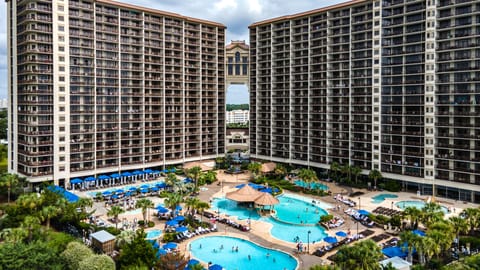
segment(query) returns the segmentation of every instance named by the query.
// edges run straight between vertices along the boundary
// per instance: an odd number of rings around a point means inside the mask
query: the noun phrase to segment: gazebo
[[[253,188],[249,185],[246,185],[241,188],[237,190],[226,194],[226,198],[239,202],[253,202],[262,195],[263,192],[258,191]]]
[[[265,174],[268,173],[270,173],[274,171],[276,166],[276,163],[272,162],[269,162],[265,163],[261,165],[261,169],[260,171]]]
[[[279,203],[279,200],[269,193],[267,192],[260,192],[262,193],[254,202],[256,206],[258,206],[262,207],[262,209],[266,206],[270,206],[270,211],[273,210],[273,206]]]

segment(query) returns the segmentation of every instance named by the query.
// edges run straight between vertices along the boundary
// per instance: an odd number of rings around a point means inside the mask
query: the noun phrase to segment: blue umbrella
[[[86,178],[85,177],[84,181],[89,182],[95,181],[97,179],[95,177],[91,176]]]
[[[114,195],[110,198],[114,199],[118,199],[120,197],[118,195]]]
[[[362,209],[358,211],[359,214],[367,216],[368,214],[369,216],[369,212],[365,210]]]
[[[208,270],[222,270],[223,268],[223,267],[217,264],[212,264],[214,265],[209,266]]]
[[[193,181],[193,180],[189,178],[185,178],[183,181],[185,182],[183,183],[192,183]]]
[[[150,186],[146,184],[142,185],[139,187],[142,189],[146,189],[150,188]]]
[[[182,210],[182,207],[179,205],[177,205],[176,208],[177,211]]]
[[[265,189],[261,189],[260,191],[266,193],[272,193],[273,192],[272,188],[263,188]]]
[[[115,174],[111,174],[110,177],[113,178],[117,178],[121,177],[121,175],[117,173],[113,173]]]
[[[162,206],[157,206],[156,209],[159,213],[165,213],[169,212],[169,209],[165,208]]]
[[[158,258],[159,257],[163,255],[166,255],[167,253],[167,251],[161,248],[160,250],[159,248],[156,254]]]
[[[183,216],[177,216],[172,220],[180,221],[184,221],[185,219],[185,217]]]
[[[173,242],[168,242],[168,243],[163,245],[162,248],[165,249],[175,249],[177,246],[177,244]]]
[[[174,220],[170,220],[166,222],[166,225],[169,226],[174,226],[178,225],[178,221]]]
[[[194,259],[190,259],[188,262],[189,267],[191,265],[195,265],[200,263],[198,260]]]
[[[157,174],[161,172],[162,171],[157,170],[153,170],[151,173]]]
[[[150,169],[147,169],[142,172],[149,174],[147,173],[152,173],[154,172]]]
[[[399,257],[403,258],[407,257],[408,253],[404,250],[401,248],[397,246],[393,246],[393,247],[384,248],[382,251],[382,253],[386,256],[390,258],[398,256]]]
[[[139,170],[137,170],[133,172],[133,175],[139,175],[144,174],[144,172]]]
[[[110,177],[106,175],[100,175],[99,177],[98,175],[98,180],[105,180],[110,179]]]
[[[110,196],[112,193],[113,192],[107,191],[106,191],[101,194],[104,196]]]
[[[133,175],[129,172],[125,172],[121,173],[121,176],[131,176]]]
[[[234,187],[236,188],[242,188],[247,184],[240,184],[236,186]]]
[[[340,237],[346,237],[347,235],[348,234],[342,231],[338,231],[337,233],[336,231],[336,235]]]
[[[153,246],[156,250],[157,249],[160,247],[158,242],[156,240],[153,244]]]
[[[164,188],[168,185],[166,183],[162,182],[163,183],[158,183],[155,185],[159,188]]]
[[[333,243],[337,243],[337,241],[336,237],[335,237],[328,236],[323,239],[323,240],[328,243],[333,244]]]
[[[124,190],[122,189],[117,189],[119,190],[115,190],[115,193],[124,193]]]
[[[132,192],[126,192],[125,195],[125,197],[129,197],[132,196]]]
[[[141,192],[144,193],[148,193],[149,192],[148,189],[142,189]]]
[[[73,184],[78,184],[83,183],[83,180],[79,178],[75,178],[71,180],[70,183]]]
[[[154,187],[150,189],[152,190],[150,191],[154,192],[159,191],[159,188],[158,187]]]
[[[427,234],[423,231],[417,229],[415,230],[414,230],[411,232],[417,235],[422,236],[422,237],[426,235]]]
[[[182,227],[178,227],[174,230],[177,232],[181,232],[180,233],[188,231],[188,228],[184,226],[180,226]]]
[[[137,187],[131,187],[127,190],[132,191],[136,191],[137,189]]]

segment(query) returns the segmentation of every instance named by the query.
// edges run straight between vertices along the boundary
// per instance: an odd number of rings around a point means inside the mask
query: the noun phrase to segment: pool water
[[[307,183],[302,180],[296,180],[294,181],[295,185],[305,188],[308,188],[310,186],[311,189],[318,189],[326,191],[328,190],[328,186],[325,185],[320,183]]]
[[[393,194],[382,193],[384,194],[379,194],[373,197],[372,198],[372,203],[378,204],[382,202],[386,199],[389,199],[398,198],[398,196]]]
[[[161,236],[162,232],[162,231],[158,229],[154,229],[154,230],[147,231],[146,234],[146,239],[156,239]]]
[[[318,223],[321,216],[329,214],[325,210],[321,208],[310,202],[306,202],[302,200],[287,196],[279,196],[278,198],[281,203],[275,206],[276,218],[282,221],[290,223],[299,224],[307,224],[314,225]]]
[[[297,260],[289,254],[283,252],[262,247],[252,242],[238,238],[222,236],[207,236],[190,242],[190,251],[193,257],[207,263],[217,264],[228,270],[238,270],[259,269],[263,267],[270,270],[296,269],[298,265]],[[238,247],[238,252],[232,249]]]
[[[270,232],[272,236],[280,240],[294,243],[297,237],[305,243],[309,240],[311,242],[320,240],[327,236],[323,227],[317,225],[321,215],[325,215],[328,213],[322,208],[304,200],[287,195],[277,197],[281,203],[275,206],[276,217],[260,217],[256,211],[240,206],[234,201],[223,198],[217,198],[213,200],[211,209],[230,216],[235,216],[240,220],[244,220],[250,218],[253,220],[258,220],[272,224],[272,227]],[[251,226],[256,226],[253,222]],[[307,234],[309,230],[311,233]],[[306,210],[308,207],[308,213]],[[303,227],[301,221],[303,221]]]
[[[422,209],[426,204],[425,202],[421,201],[400,201],[394,204],[399,208],[403,210],[408,207],[414,207],[418,209]],[[443,206],[441,206],[442,211],[446,214],[450,213],[449,212],[447,207]]]

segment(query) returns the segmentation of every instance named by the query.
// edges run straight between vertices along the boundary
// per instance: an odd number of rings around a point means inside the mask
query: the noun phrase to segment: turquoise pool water
[[[422,209],[425,205],[426,203],[422,201],[400,201],[394,204],[402,210],[408,207],[415,207],[419,209]],[[441,206],[443,212],[446,214],[449,212],[447,207],[443,206]]]
[[[384,193],[385,194],[379,194],[373,197],[372,198],[372,203],[378,204],[382,202],[386,199],[390,199],[397,198],[399,197],[397,195]]]
[[[288,242],[295,242],[296,236],[305,243],[310,239],[310,242],[322,240],[327,235],[324,228],[317,225],[321,215],[328,214],[325,210],[318,206],[314,205],[310,202],[306,202],[303,200],[286,195],[277,197],[281,203],[275,206],[277,214],[275,218],[271,217],[261,217],[254,211],[241,206],[239,207],[236,202],[223,198],[214,199],[212,203],[212,209],[221,213],[238,217],[238,219],[243,220],[250,218],[253,220],[258,220],[270,223],[272,227],[270,232],[273,237]],[[308,238],[308,231],[311,232]],[[308,207],[308,212],[306,211]],[[302,220],[304,225],[302,225]]]
[[[307,183],[302,180],[296,180],[294,181],[295,185],[306,188],[308,188],[309,185],[311,189],[318,189],[326,191],[328,190],[328,187],[326,185],[319,183]]]
[[[162,231],[158,229],[154,229],[154,230],[147,231],[146,234],[146,239],[157,239],[162,233]]]
[[[262,268],[272,270],[283,270],[285,269],[292,270],[297,268],[298,264],[295,258],[288,254],[283,252],[262,247],[252,242],[238,238],[222,236],[208,236],[190,242],[190,251],[192,256],[206,263],[218,264],[228,270],[237,270],[260,269]],[[238,253],[232,247],[238,247]]]

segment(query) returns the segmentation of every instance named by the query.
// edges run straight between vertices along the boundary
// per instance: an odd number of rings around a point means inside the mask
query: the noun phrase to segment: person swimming
[[[251,260],[251,256],[249,254],[248,256],[248,260]]]

